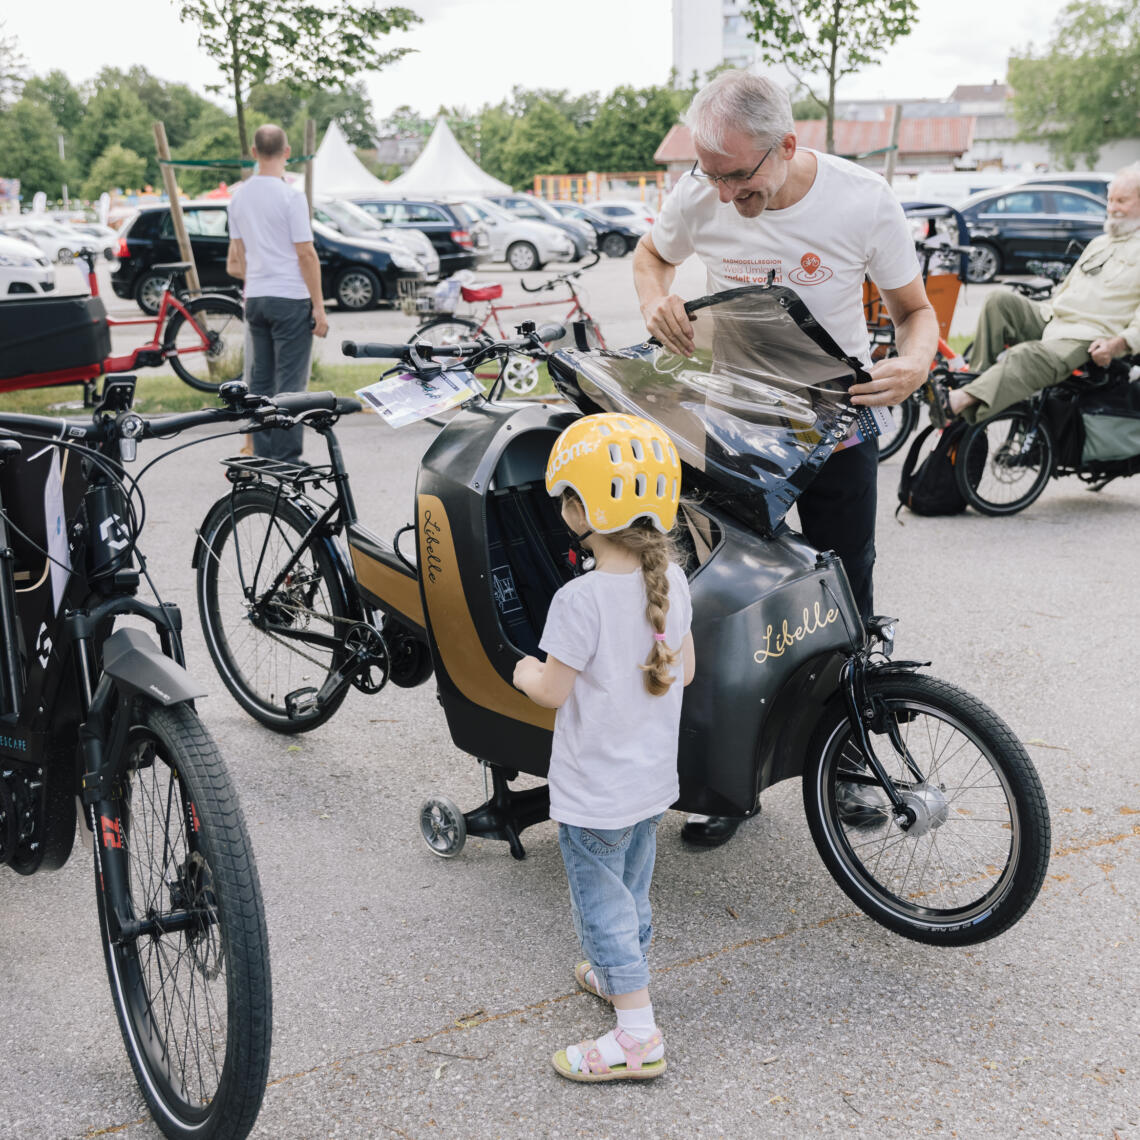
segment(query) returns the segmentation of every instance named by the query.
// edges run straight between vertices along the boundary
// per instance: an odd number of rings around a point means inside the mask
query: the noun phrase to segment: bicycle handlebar
[[[557,285],[565,283],[569,286],[572,279],[578,277],[585,271],[597,265],[600,260],[600,253],[595,250],[592,261],[572,271],[557,275],[545,282],[535,287],[528,286],[525,280],[520,279],[519,283],[523,291],[530,293],[553,290]]]
[[[457,358],[472,367],[494,356],[501,356],[520,351],[533,355],[545,353],[544,345],[562,338],[566,335],[565,326],[553,322],[536,328],[534,332],[520,337],[497,341],[463,342],[447,345],[433,345],[430,341],[422,340],[404,344],[369,342],[342,341],[341,348],[343,354],[351,358],[371,358],[393,360],[407,364],[417,372],[424,370],[432,359],[439,357]]]

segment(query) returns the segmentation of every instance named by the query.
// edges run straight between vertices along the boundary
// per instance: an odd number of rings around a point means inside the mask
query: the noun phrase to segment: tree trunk
[[[239,141],[240,159],[251,157],[241,90],[242,72],[240,58],[235,44],[233,48],[232,62],[233,78],[233,86]],[[252,174],[252,167],[239,167],[239,176],[241,180],[247,180]]]

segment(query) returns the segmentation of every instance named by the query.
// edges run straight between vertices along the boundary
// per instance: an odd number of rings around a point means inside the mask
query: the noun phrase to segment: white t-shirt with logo
[[[862,284],[868,275],[880,289],[900,288],[920,272],[914,240],[901,206],[883,177],[848,161],[815,151],[817,175],[803,199],[783,209],[767,209],[755,218],[743,218],[731,203],[720,203],[716,187],[685,174],[667,196],[650,235],[654,246],[664,260],[677,265],[695,253],[706,266],[709,292],[767,283],[769,271],[775,270],[774,283],[793,289],[844,351],[869,363],[869,346],[862,300]]]
[[[541,650],[579,671],[570,695],[556,715],[549,781],[551,819],[575,826],[614,829],[627,827],[666,810],[679,796],[677,756],[683,685],[683,660],[679,655],[674,671],[676,679],[663,696],[649,695],[641,669],[653,644],[653,630],[645,614],[647,600],[641,570],[621,575],[594,570],[563,585],[552,600],[540,644]],[[665,626],[666,646],[678,652],[691,625],[691,600],[684,572],[673,563],[668,567],[669,605]]]
[[[246,264],[245,297],[274,297],[290,299],[308,299],[310,295],[300,270],[295,244],[313,241],[305,194],[289,187],[281,178],[256,174],[235,190],[229,206],[229,238],[243,240]]]

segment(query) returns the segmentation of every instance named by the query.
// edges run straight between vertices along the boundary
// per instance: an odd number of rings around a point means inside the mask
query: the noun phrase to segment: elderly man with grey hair
[[[1110,184],[1104,233],[1090,242],[1048,302],[1039,304],[1009,289],[995,290],[988,295],[982,309],[969,364],[977,378],[948,392],[938,388],[943,410],[971,422],[982,422],[1043,388],[1057,384],[1090,360],[1101,366],[1126,353],[1140,352],[1140,165],[1135,164],[1118,171]]]
[[[912,236],[899,202],[882,176],[845,160],[798,146],[788,94],[768,80],[739,70],[721,73],[695,96],[687,115],[697,161],[672,189],[651,232],[641,239],[634,256],[634,282],[648,330],[671,350],[688,356],[694,349],[692,318],[686,315],[682,298],[670,291],[676,266],[695,253],[705,265],[710,292],[763,282],[774,272],[774,283],[793,289],[840,347],[864,363],[872,379],[850,389],[854,405],[898,405],[924,382],[936,350],[937,320],[925,294]],[[878,451],[875,439],[835,451],[797,502],[803,534],[818,549],[833,549],[841,558],[863,617],[871,616]],[[868,275],[877,286],[896,329],[897,356],[872,365],[861,292]],[[733,835],[740,820],[693,817],[686,823],[682,837],[701,846],[717,846]]]

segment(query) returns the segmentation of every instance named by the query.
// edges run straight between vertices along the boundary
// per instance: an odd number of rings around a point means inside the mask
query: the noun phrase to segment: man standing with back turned
[[[257,173],[236,190],[229,208],[230,244],[227,257],[227,272],[245,281],[245,377],[251,393],[269,396],[304,390],[308,384],[313,335],[324,337],[329,329],[322,298],[320,266],[314,247],[306,197],[286,184],[283,177],[290,150],[285,132],[278,126],[266,123],[255,132],[252,154],[258,164]],[[303,427],[254,432],[254,453],[260,457],[297,463],[301,462]]]
[[[668,195],[650,234],[642,238],[633,256],[635,285],[648,330],[669,349],[686,356],[694,352],[693,327],[681,297],[669,291],[678,265],[694,252],[706,266],[709,292],[736,288],[773,268],[775,284],[794,289],[842,350],[864,362],[872,380],[850,388],[853,405],[898,405],[924,382],[934,355],[938,332],[936,317],[926,297],[909,228],[899,202],[881,176],[842,159],[798,147],[788,95],[769,80],[740,71],[723,72],[696,94],[686,117],[698,159]],[[863,618],[871,616],[878,453],[876,439],[835,451],[797,502],[803,534],[814,547],[839,554]],[[861,290],[865,275],[875,281],[895,327],[898,356],[871,365]],[[738,819],[691,817],[681,833],[687,841],[708,847],[725,842],[740,824]],[[745,261],[758,268],[741,280],[738,269]]]

